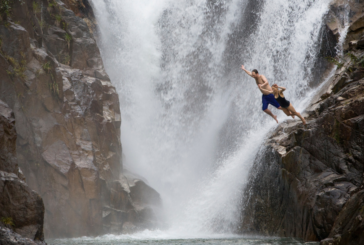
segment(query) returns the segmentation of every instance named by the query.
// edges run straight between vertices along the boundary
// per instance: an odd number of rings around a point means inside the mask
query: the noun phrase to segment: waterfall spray
[[[99,43],[106,68],[120,96],[123,123],[121,136],[125,158],[124,167],[141,175],[160,193],[164,204],[165,217],[171,233],[186,236],[219,232],[230,233],[239,220],[241,195],[251,166],[260,146],[269,130],[277,124],[261,111],[261,95],[254,81],[239,69],[242,63],[251,69],[256,68],[271,82],[288,88],[286,95],[295,104],[303,100],[307,95],[313,68],[319,52],[320,30],[324,16],[328,10],[330,1],[296,0],[268,0],[264,1],[246,0],[185,0],[181,1],[163,0],[92,0],[99,28]],[[283,113],[273,111],[279,114],[279,119],[284,120]]]

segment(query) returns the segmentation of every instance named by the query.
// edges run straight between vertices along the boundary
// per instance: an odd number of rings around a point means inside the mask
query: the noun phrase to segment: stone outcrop
[[[346,24],[350,24],[350,28],[349,28],[346,40],[343,45],[346,50],[349,46],[349,42],[356,39],[362,35],[362,31],[355,22],[362,18],[363,9],[364,5],[364,1],[361,0],[357,1],[337,0],[333,0],[330,5],[330,9],[326,17],[326,25],[328,28],[336,38],[337,41],[339,41],[340,35],[340,29],[344,28]],[[345,22],[349,21],[349,23]]]
[[[18,163],[24,174],[28,185],[43,197],[45,208],[45,234],[49,237],[69,237],[91,235],[113,232],[128,232],[132,229],[122,227],[141,227],[150,223],[151,215],[144,215],[161,204],[159,194],[149,187],[153,197],[159,201],[151,203],[144,200],[143,205],[138,205],[138,188],[132,188],[134,184],[146,185],[142,180],[133,179],[132,185],[122,173],[120,131],[121,120],[118,95],[106,72],[94,37],[86,15],[92,13],[79,10],[76,15],[71,9],[78,9],[81,3],[88,9],[84,1],[34,0],[36,1],[12,1],[12,12],[0,25],[0,97],[14,111],[18,136],[16,143]]]
[[[20,241],[25,242],[22,244],[42,244],[44,240],[43,227],[44,211],[44,207],[42,199],[36,192],[32,191],[24,181],[24,177],[17,164],[16,151],[16,142],[17,136],[15,128],[15,119],[12,111],[4,102],[0,101],[0,244],[21,244]]]
[[[6,227],[1,227],[0,225],[0,244],[3,245],[46,245],[46,243],[42,241],[35,241],[31,239],[23,237],[16,233],[10,229]]]
[[[244,196],[245,204],[243,210],[241,232],[301,238],[307,241],[320,241],[324,245],[335,245],[364,244],[364,69],[364,52],[359,41],[350,47],[351,51],[343,57],[336,73],[323,88],[318,99],[306,110],[308,124],[306,128],[298,121],[289,120],[279,125],[267,140],[254,164],[250,181]]]

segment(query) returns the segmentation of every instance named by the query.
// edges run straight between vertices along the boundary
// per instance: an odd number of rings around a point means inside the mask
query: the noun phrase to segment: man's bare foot
[[[277,116],[275,115],[273,115],[273,117],[277,123],[278,124]]]
[[[291,111],[290,113],[292,118],[293,118],[294,120],[295,116]]]
[[[306,120],[303,120],[303,125],[307,126],[305,125],[307,125]]]

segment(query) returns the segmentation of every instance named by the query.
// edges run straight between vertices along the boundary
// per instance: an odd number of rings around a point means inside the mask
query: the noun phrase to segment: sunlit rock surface
[[[16,142],[18,163],[25,176],[27,184],[43,197],[45,208],[45,233],[47,237],[69,237],[97,235],[112,232],[130,232],[130,228],[123,229],[124,224],[137,230],[141,227],[152,228],[149,216],[144,214],[151,206],[148,202],[144,202],[141,209],[138,201],[139,189],[132,188],[138,182],[146,184],[138,179],[130,185],[122,174],[120,131],[121,120],[118,96],[104,68],[98,47],[91,31],[90,20],[83,16],[83,8],[90,7],[79,5],[83,2],[43,1],[14,1],[12,15],[0,24],[1,51],[0,56],[0,98],[8,104],[15,114],[15,124],[18,135]],[[149,187],[158,200],[160,205],[159,194]],[[79,9],[77,16],[68,8]]]
[[[364,244],[364,187],[363,183],[364,163],[364,74],[363,70],[364,58],[364,51],[360,43],[364,39],[360,38],[348,48],[350,52],[344,57],[342,66],[337,69],[336,73],[322,89],[320,97],[306,110],[308,123],[306,128],[298,121],[288,120],[278,126],[267,140],[254,165],[250,181],[247,187],[244,198],[245,202],[242,216],[241,231],[250,233],[294,237],[300,238],[308,241],[319,241],[325,245]],[[352,38],[350,31],[353,27],[364,32],[364,23],[358,24],[363,17],[359,17],[349,29],[347,40]]]
[[[16,142],[17,136],[15,128],[15,120],[13,111],[0,99],[0,244],[22,244],[16,243],[18,239],[30,242],[25,244],[34,244],[33,239],[41,243],[44,239],[43,229],[44,207],[41,197],[34,191],[32,191],[24,181],[24,177],[17,164],[16,151]],[[13,231],[9,230],[6,226],[13,229]]]

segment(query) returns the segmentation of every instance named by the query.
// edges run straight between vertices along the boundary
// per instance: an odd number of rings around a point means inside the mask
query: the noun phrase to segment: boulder
[[[35,241],[28,238],[25,238],[14,232],[10,229],[5,227],[1,227],[1,224],[0,226],[0,244],[3,245],[46,245],[46,243],[42,241]]]

